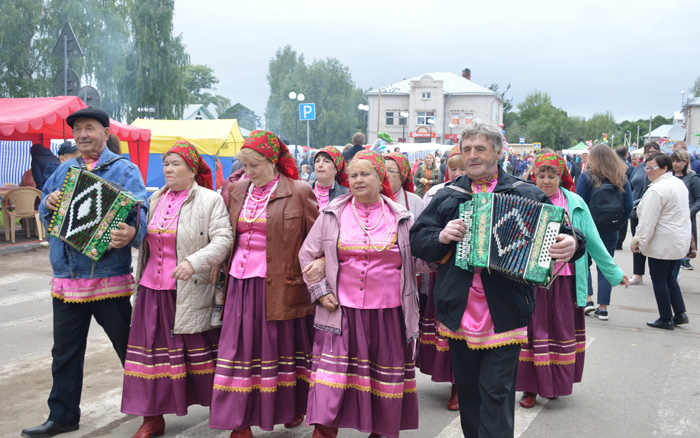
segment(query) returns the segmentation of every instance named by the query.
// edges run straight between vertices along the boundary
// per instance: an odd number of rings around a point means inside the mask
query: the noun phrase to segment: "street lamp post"
[[[295,157],[299,163],[298,156],[298,123],[299,119],[298,112],[298,105],[293,100],[297,100],[301,103],[306,97],[302,94],[298,94],[293,91],[289,93],[289,97],[292,102],[293,106],[295,110]]]
[[[405,133],[407,121],[409,114],[408,112],[400,112],[399,115],[400,117],[403,121],[403,132],[402,139],[403,137],[403,142],[406,143],[406,140]]]
[[[359,104],[357,109],[363,112],[362,118],[363,124],[362,132],[363,131],[364,133],[365,129],[365,121],[368,114],[369,109],[369,105]],[[368,137],[368,133],[366,131],[365,134],[365,138],[367,142]]]
[[[434,124],[434,120],[433,118],[429,118],[426,122],[428,124],[429,128],[429,139],[431,143],[432,141],[432,127]]]

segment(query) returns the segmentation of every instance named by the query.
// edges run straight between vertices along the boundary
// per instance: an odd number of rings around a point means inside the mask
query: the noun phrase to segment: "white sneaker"
[[[630,286],[637,285],[643,285],[643,277],[638,279],[637,278],[633,276],[631,280],[630,278],[629,284]]]

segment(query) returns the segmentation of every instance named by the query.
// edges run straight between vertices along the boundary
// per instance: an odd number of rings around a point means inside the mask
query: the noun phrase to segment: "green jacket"
[[[562,188],[562,192],[565,194],[572,226],[579,229],[585,235],[587,252],[592,258],[605,277],[614,286],[619,285],[623,279],[624,273],[609,254],[602,241],[586,203],[579,195]],[[588,257],[579,257],[575,264],[576,294],[577,306],[582,307],[586,306],[588,291]]]

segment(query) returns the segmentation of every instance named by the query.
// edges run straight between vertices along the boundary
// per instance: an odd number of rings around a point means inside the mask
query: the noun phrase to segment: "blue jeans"
[[[598,277],[598,305],[609,305],[611,296],[612,286],[602,273],[598,267],[597,269]],[[614,257],[615,250],[619,235],[619,231],[615,231],[611,232],[599,232],[600,237],[611,257]],[[591,260],[589,256],[588,294],[589,296],[593,296],[592,277],[590,271]]]

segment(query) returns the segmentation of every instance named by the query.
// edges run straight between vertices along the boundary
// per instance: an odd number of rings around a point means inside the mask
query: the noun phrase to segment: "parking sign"
[[[301,121],[307,121],[316,119],[315,110],[315,103],[304,103],[299,105],[299,116]]]

